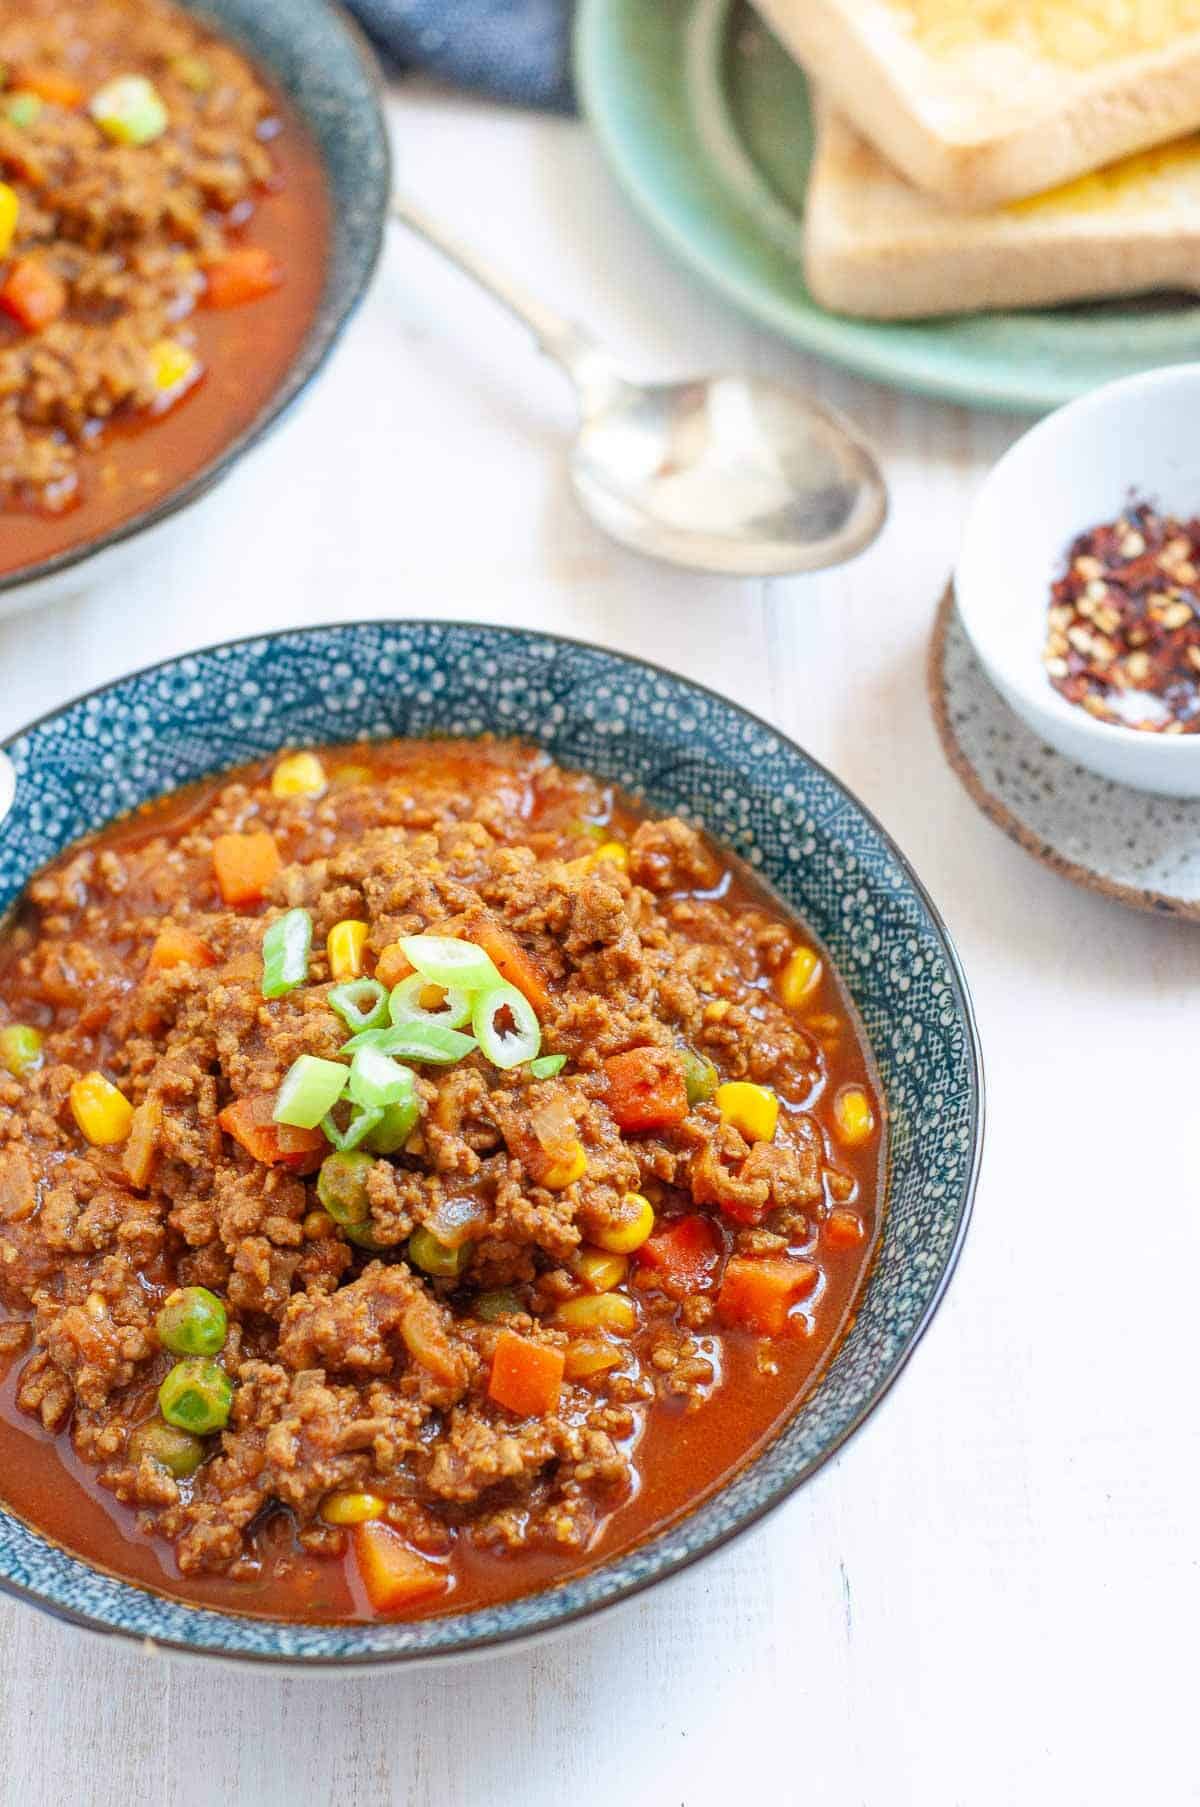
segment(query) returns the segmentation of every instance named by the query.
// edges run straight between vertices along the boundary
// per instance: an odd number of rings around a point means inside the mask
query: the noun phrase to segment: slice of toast
[[[914,183],[953,207],[986,208],[1045,190],[1133,153],[1200,129],[1200,0],[754,0],[765,18],[852,124]]]
[[[813,297],[832,311],[882,319],[916,318],[1144,293],[1167,289],[1200,290],[1200,135],[1149,151],[1038,197],[985,213],[967,214],[947,209],[900,176],[821,96],[815,108],[817,141],[806,207],[805,273]]]

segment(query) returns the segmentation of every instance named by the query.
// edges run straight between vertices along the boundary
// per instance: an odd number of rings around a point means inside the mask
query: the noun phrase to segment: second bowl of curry
[[[368,282],[379,251],[388,189],[388,157],[373,61],[355,33],[323,0],[219,0],[200,16],[170,0],[33,0],[35,4],[0,8],[0,520],[0,610],[24,607],[91,579],[204,491],[278,419],[320,367]]]

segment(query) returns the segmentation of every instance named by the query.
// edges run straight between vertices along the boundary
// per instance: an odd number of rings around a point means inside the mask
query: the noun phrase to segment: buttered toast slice
[[[1045,190],[1118,159],[1200,128],[1200,0],[754,0],[764,17],[851,123],[914,183],[953,207],[984,208]]]
[[[807,282],[816,300],[833,311],[882,319],[917,318],[1176,289],[1200,290],[1200,135],[1148,151],[1045,194],[982,214],[950,211],[906,181],[819,96],[816,107],[817,143],[806,206],[805,261]]]

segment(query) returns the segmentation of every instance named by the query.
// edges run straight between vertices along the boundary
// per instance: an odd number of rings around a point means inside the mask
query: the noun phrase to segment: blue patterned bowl
[[[150,669],[73,703],[21,733],[0,757],[0,913],[9,907],[31,875],[69,843],[115,815],[187,781],[289,745],[392,736],[517,734],[536,739],[563,763],[602,775],[661,809],[686,812],[747,860],[824,939],[857,1004],[880,1070],[890,1118],[890,1176],[883,1244],[852,1329],[818,1387],[764,1452],[686,1519],[636,1550],[559,1587],[494,1608],[410,1624],[295,1626],[186,1607],[97,1572],[0,1510],[0,1586],[70,1621],[176,1650],[308,1667],[404,1662],[474,1652],[567,1624],[678,1571],[721,1545],[790,1494],[849,1438],[894,1381],[936,1308],[953,1268],[968,1221],[982,1142],[982,1073],[971,1005],[957,958],[930,900],[893,842],[832,776],[767,724],[708,691],[644,663],[572,641],[520,630],[430,622],[372,622],[290,632],[229,644]]]
[[[348,15],[326,0],[182,0],[247,50],[291,98],[318,146],[331,195],[331,240],[324,292],[314,322],[283,382],[248,426],[214,459],[151,507],[101,535],[0,578],[0,614],[46,603],[110,573],[124,558],[144,550],[139,537],[166,522],[210,490],[274,426],[319,373],[369,285],[381,251],[391,189],[390,146],[382,109],[382,89],[375,55]]]

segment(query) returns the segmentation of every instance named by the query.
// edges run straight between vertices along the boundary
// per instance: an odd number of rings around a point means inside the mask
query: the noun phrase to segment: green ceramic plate
[[[804,286],[801,267],[802,217],[811,140],[805,78],[742,0],[581,0],[577,37],[578,80],[584,107],[619,178],[649,219],[681,256],[757,318],[808,350],[883,382],[962,402],[1035,412],[1056,406],[1101,383],[1153,366],[1194,360],[1200,351],[1200,306],[1171,299],[892,325],[836,317],[817,307]]]

